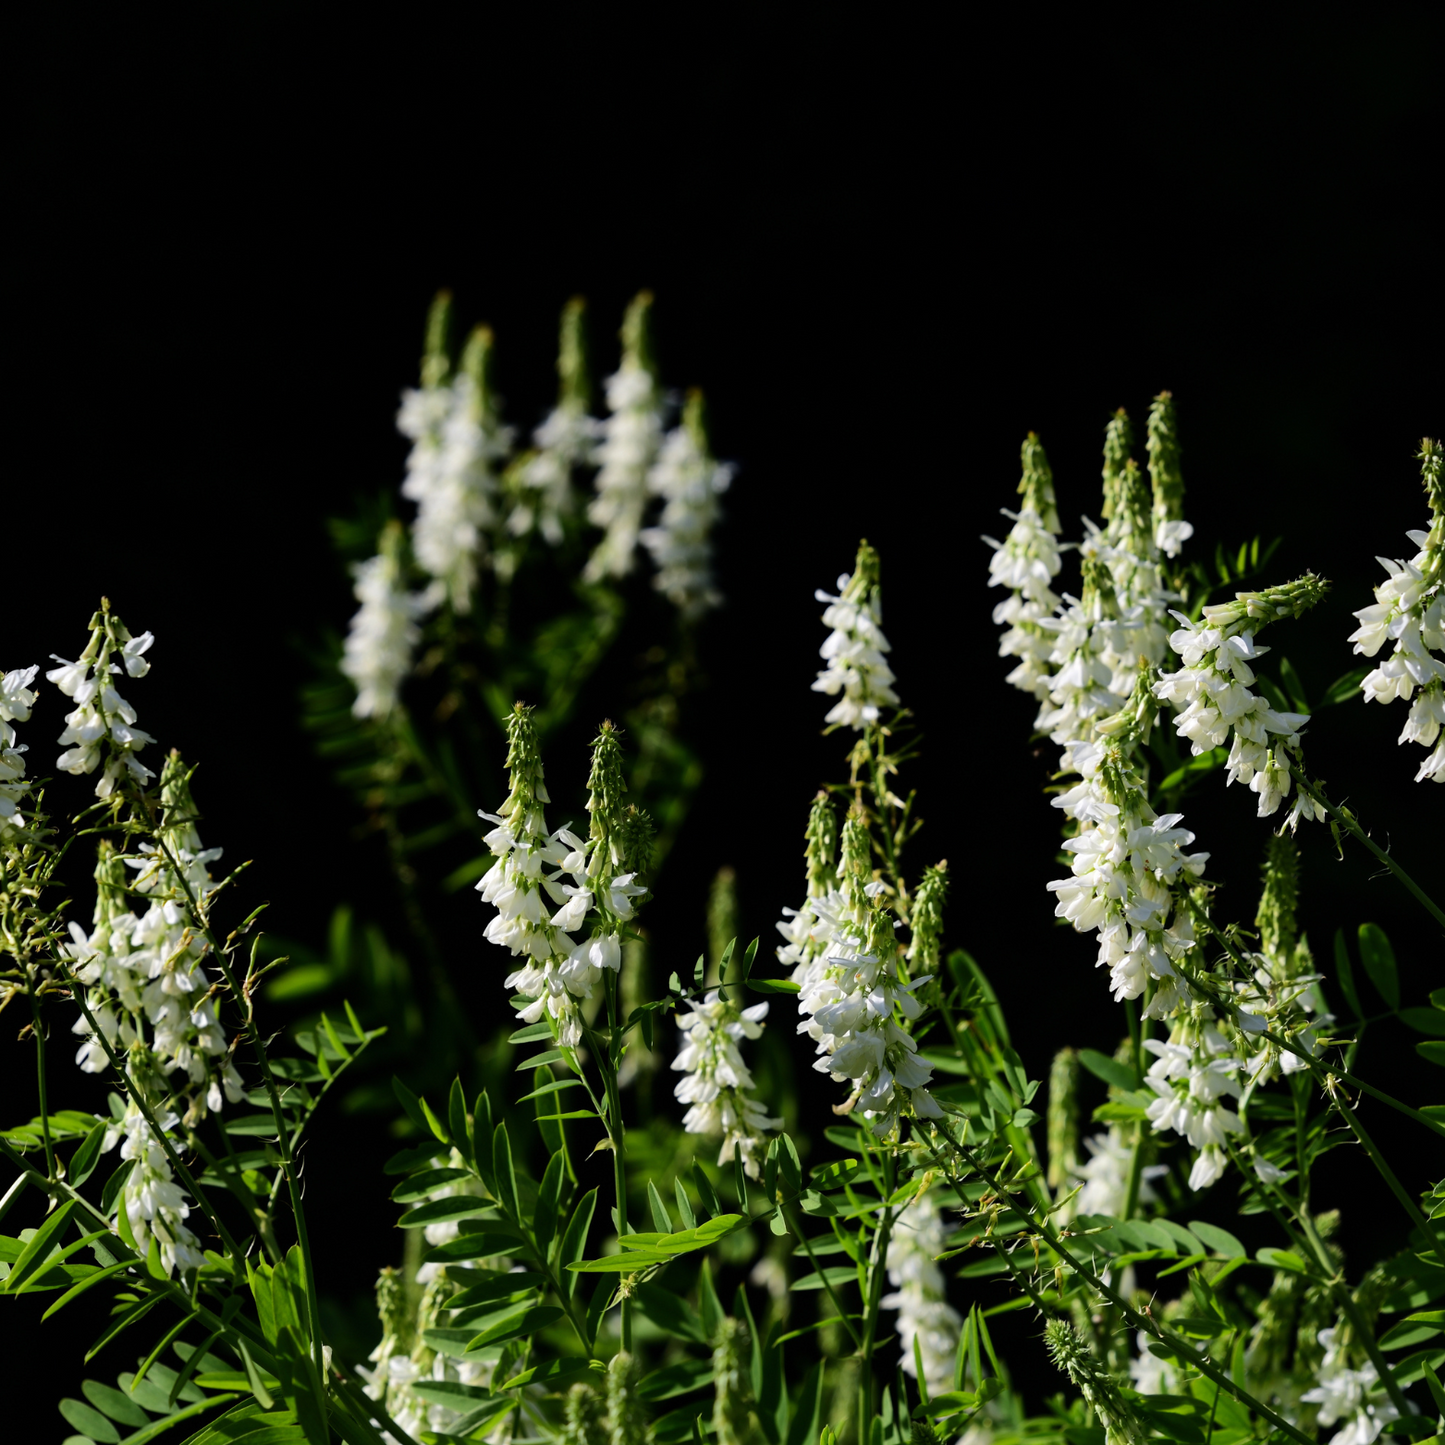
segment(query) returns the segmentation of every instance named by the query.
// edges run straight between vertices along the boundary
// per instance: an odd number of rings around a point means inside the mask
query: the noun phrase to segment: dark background
[[[13,110],[6,147],[9,448],[4,514],[6,669],[79,647],[98,594],[157,637],[152,678],[131,687],[145,727],[200,762],[206,840],[255,863],[247,897],[272,899],[271,927],[318,944],[336,901],[375,905],[380,860],[352,839],[353,812],[296,726],[305,645],[352,610],[323,520],[401,478],[396,394],[414,381],[423,315],[436,287],[453,287],[462,321],[492,323],[510,419],[530,427],[551,401],[555,313],[573,292],[589,297],[600,372],[616,316],[639,285],[653,287],[664,380],[707,388],[718,453],[741,463],[719,542],[726,607],[703,633],[710,688],[692,701],[691,727],[710,769],[651,914],[657,953],[683,964],[701,948],[705,888],[720,863],[738,868],[746,938],[801,893],[801,828],[815,784],[841,772],[839,739],[818,739],[823,703],[808,690],[822,633],[811,593],[848,567],[860,534],[880,546],[899,688],[926,736],[912,775],[928,822],[915,859],[951,861],[950,935],[992,971],[1036,1077],[1064,1042],[1108,1047],[1122,1026],[1085,940],[1053,928],[1044,882],[1055,873],[1056,821],[1038,793],[1048,762],[1028,741],[1033,703],[1002,685],[980,532],[1005,529],[1025,430],[1047,443],[1068,535],[1098,506],[1099,448],[1107,415],[1172,387],[1180,409],[1194,553],[1282,533],[1277,579],[1314,567],[1337,587],[1309,622],[1268,639],[1295,662],[1314,696],[1349,667],[1350,614],[1425,517],[1412,451],[1442,421],[1437,302],[1441,23],[1437,12],[1224,11],[1162,27],[1155,11],[982,23],[808,6],[632,12],[557,5],[519,19],[394,10],[362,24],[309,7],[257,7],[140,31],[120,13],[61,11],[6,46]],[[1421,875],[1439,875],[1440,790],[1409,782],[1424,753],[1394,747],[1405,710],[1356,704],[1321,715],[1309,738],[1313,765]],[[1323,829],[1305,831],[1305,922],[1321,957],[1335,928],[1374,918],[1394,937],[1409,1004],[1440,984],[1441,939],[1357,850],[1338,865]],[[334,1279],[390,1256],[381,1178],[312,1155],[311,1197],[334,1222]],[[1269,826],[1219,778],[1189,802],[1188,822],[1217,857],[1224,917],[1252,918],[1255,868]],[[1404,1238],[1350,1149],[1325,1161],[1319,1202],[1345,1205],[1345,1246]],[[1404,1031],[1381,1025],[1359,1061],[1418,1103],[1438,1089]],[[450,924],[490,1006],[500,1006],[502,969],[478,937],[485,918],[465,893]],[[12,1305],[11,1364],[24,1378],[69,1334],[64,1317],[32,1333],[37,1308]],[[30,1059],[5,1048],[7,1116],[28,1115]],[[27,735],[38,772],[63,709],[48,695]],[[1367,1107],[1366,1120],[1429,1171],[1416,1140]],[[58,1104],[84,1102],[59,1058]]]

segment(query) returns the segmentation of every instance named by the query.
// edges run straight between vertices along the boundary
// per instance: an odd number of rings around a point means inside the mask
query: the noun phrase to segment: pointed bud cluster
[[[1146,449],[1153,496],[1152,512],[1155,544],[1169,558],[1177,557],[1183,542],[1193,535],[1192,525],[1183,520],[1184,485],[1180,463],[1181,450],[1178,439],[1177,422],[1171,391],[1163,391],[1154,398],[1148,414]]]
[[[723,600],[713,582],[711,532],[721,513],[718,499],[731,484],[734,468],[717,462],[710,454],[704,418],[702,392],[695,390],[688,395],[681,424],[667,434],[647,475],[647,492],[664,500],[658,523],[640,532],[640,541],[648,549],[657,572],[652,585],[672,602],[686,620],[694,620]]]
[[[779,961],[794,969],[794,979],[798,981],[804,967],[823,954],[833,936],[843,904],[842,896],[838,889],[838,837],[836,813],[827,793],[820,790],[811,808],[806,832],[807,895],[800,909],[783,908],[783,919],[775,925],[786,942],[775,951]]]
[[[1355,612],[1361,624],[1350,637],[1356,653],[1373,659],[1387,641],[1394,643],[1389,657],[1366,676],[1361,685],[1365,701],[1409,700],[1418,691],[1398,743],[1412,742],[1432,750],[1418,770],[1415,781],[1445,782],[1445,647],[1445,487],[1442,478],[1442,447],[1429,437],[1421,443],[1422,474],[1432,513],[1430,530],[1407,533],[1419,550],[1409,561],[1379,558],[1388,580],[1375,589],[1376,604]]]
[[[588,518],[605,533],[588,562],[583,576],[591,583],[624,576],[632,572],[648,494],[647,479],[662,440],[663,403],[651,351],[649,324],[653,297],[642,291],[629,306],[622,328],[623,355],[620,367],[605,383],[609,416],[602,426],[602,439],[592,457],[599,470],[594,481],[596,495],[588,508]]]
[[[1175,611],[1180,626],[1168,639],[1185,664],[1181,670],[1163,675],[1154,688],[1155,695],[1179,709],[1175,724],[1178,735],[1189,740],[1194,755],[1225,745],[1232,737],[1228,782],[1243,781],[1258,795],[1258,817],[1272,816],[1292,788],[1292,776],[1303,768],[1300,732],[1309,715],[1277,711],[1250,689],[1256,677],[1250,664],[1270,650],[1254,642],[1259,627],[1272,620],[1301,613],[1321,598],[1326,585],[1310,573],[1295,582],[1256,593],[1238,593],[1234,602],[1206,608],[1198,624]],[[1323,808],[1301,790],[1287,821],[1292,829],[1301,818],[1324,818]]]
[[[940,968],[941,941],[943,934],[943,909],[947,895],[949,878],[947,860],[926,869],[912,902],[909,917],[911,937],[905,956],[912,972],[920,972],[936,976]]]
[[[751,1096],[755,1084],[738,1048],[742,1039],[759,1039],[769,1007],[767,1000],[742,1010],[721,990],[711,990],[702,1001],[687,1000],[687,1012],[676,1017],[682,1043],[671,1068],[685,1073],[674,1089],[676,1099],[690,1106],[682,1122],[687,1133],[710,1136],[723,1135],[718,1163],[723,1166],[739,1156],[749,1177],[759,1179],[766,1131],[782,1128],[782,1119],[769,1117],[764,1106]]]
[[[340,669],[356,686],[357,694],[352,710],[357,717],[386,718],[396,706],[402,681],[410,671],[413,655],[421,635],[418,621],[430,607],[426,596],[405,590],[403,555],[404,537],[400,523],[392,521],[382,531],[379,554],[356,566],[354,594],[361,606],[351,620]]]
[[[879,721],[882,708],[900,704],[892,685],[895,679],[885,656],[891,649],[881,627],[881,594],[878,553],[864,541],[860,545],[853,573],[839,576],[837,596],[818,590],[816,600],[829,604],[821,621],[832,630],[819,651],[827,666],[819,672],[811,689],[832,696],[842,695],[824,719],[831,726],[846,726],[859,731],[865,724]]]
[[[1094,1357],[1069,1322],[1051,1318],[1045,1326],[1045,1341],[1053,1362],[1080,1391],[1086,1403],[1094,1412],[1105,1433],[1105,1445],[1143,1445],[1150,1436],[1114,1379]]]
[[[45,674],[76,706],[65,718],[66,726],[58,741],[69,745],[57,760],[56,767],[74,775],[93,772],[104,759],[105,767],[95,789],[97,797],[109,797],[124,774],[139,786],[155,776],[136,756],[153,737],[135,726],[136,712],[114,687],[112,677],[123,671],[132,678],[144,677],[151,667],[144,655],[155,641],[150,631],[134,638],[103,598],[101,611],[92,616],[90,640],[76,663],[51,655],[59,665]]]

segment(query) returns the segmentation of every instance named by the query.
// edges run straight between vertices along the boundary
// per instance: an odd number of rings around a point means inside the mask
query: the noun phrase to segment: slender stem
[[[616,1227],[619,1237],[627,1232],[627,1198],[625,1156],[625,1131],[621,1116],[620,1094],[611,1049],[618,1030],[617,1005],[618,977],[609,969],[606,974],[606,993],[609,1024],[609,1040],[600,1057],[598,1067],[602,1068],[608,1099],[608,1131],[613,1144],[614,1183],[616,1198]],[[621,1349],[630,1353],[632,1346],[631,1300],[625,1295],[621,1302]]]
[[[1445,912],[1394,859],[1389,852],[1379,847],[1368,835],[1348,808],[1337,807],[1328,800],[1319,782],[1300,775],[1296,780],[1300,790],[1320,804],[1333,819],[1342,825],[1394,873],[1407,889],[1437,922],[1445,927]]]
[[[29,996],[32,1014],[32,1028],[36,1043],[37,1077],[41,1126],[48,1177],[52,1179],[56,1178],[56,1166],[52,1139],[49,1131],[47,1089],[44,1049],[44,1034],[38,1000],[35,987],[35,971],[33,967],[26,969],[30,976]]]
[[[826,1271],[819,1261],[803,1229],[795,1222],[793,1226],[809,1259],[822,1282],[830,1302],[853,1340],[855,1347],[862,1353],[862,1342],[837,1297],[832,1284],[828,1279]]]
[[[893,1224],[897,1211],[885,1207],[874,1234],[866,1279],[867,1287],[864,1300],[863,1336],[860,1351],[866,1412],[861,1418],[865,1421],[873,1419],[873,1399],[875,1384],[872,1367],[872,1360],[882,1293],[882,1283],[887,1264],[887,1253]],[[891,1195],[896,1187],[894,1159],[891,1154],[883,1159],[885,1198]]]
[[[1067,1248],[1046,1217],[1036,1219],[1031,1212],[1014,1205],[1048,1242],[1051,1248],[1092,1288],[1108,1300],[1135,1329],[1142,1329],[1164,1344],[1184,1362],[1224,1388],[1245,1407],[1254,1410],[1277,1429],[1304,1445],[1313,1445],[1309,1438],[1286,1420],[1247,1392],[1205,1356],[1195,1351],[1188,1343],[1169,1332],[1154,1317],[1139,1314]],[[1009,1198],[1004,1185],[986,1169],[969,1146],[954,1138],[945,1125],[940,1129],[973,1169],[995,1190],[1001,1199]]]

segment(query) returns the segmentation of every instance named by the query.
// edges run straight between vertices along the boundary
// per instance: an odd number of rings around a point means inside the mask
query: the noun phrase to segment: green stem
[[[820,1279],[830,1302],[853,1340],[854,1346],[862,1353],[862,1342],[836,1295],[832,1283],[828,1280],[826,1271],[819,1261],[806,1234],[796,1221],[793,1227],[803,1245],[805,1251]]]
[[[862,1340],[859,1351],[866,1413],[860,1418],[864,1421],[874,1419],[874,1401],[875,1385],[872,1362],[889,1241],[896,1212],[885,1206],[873,1237],[866,1281]],[[894,1158],[890,1154],[883,1160],[884,1178],[884,1198],[890,1197],[896,1187]]]
[[[1140,1315],[1069,1251],[1046,1218],[1035,1218],[1033,1213],[1014,1206],[1048,1242],[1051,1248],[1093,1289],[1109,1301],[1134,1328],[1146,1331],[1187,1364],[1225,1389],[1243,1405],[1302,1445],[1313,1445],[1310,1438],[1241,1387],[1204,1355],[1198,1353],[1185,1341],[1176,1337],[1151,1316]],[[970,1165],[995,1191],[1001,1200],[1010,1198],[1002,1182],[989,1173],[969,1146],[954,1138],[945,1125],[940,1129]],[[951,1180],[957,1192],[962,1196],[959,1184]]]
[[[617,1007],[618,976],[609,969],[606,974],[606,992],[609,1023],[609,1039],[599,1058],[599,1066],[602,1070],[608,1099],[608,1132],[613,1144],[614,1181],[616,1200],[616,1229],[619,1237],[628,1232],[625,1154],[625,1132],[622,1121],[617,1075],[611,1051],[618,1030]],[[621,1349],[629,1353],[632,1348],[631,1302],[625,1295],[621,1302]]]
[[[48,1177],[52,1179],[56,1178],[56,1166],[52,1139],[49,1131],[47,1089],[44,1050],[44,1034],[35,986],[34,968],[27,968],[31,985],[29,992],[32,1015],[32,1028],[36,1043],[37,1078],[41,1126]]]
[[[1395,874],[1405,887],[1438,923],[1445,927],[1445,912],[1434,901],[1393,858],[1389,852],[1380,848],[1368,835],[1348,808],[1338,808],[1328,800],[1319,781],[1299,776],[1296,780],[1300,790],[1319,803],[1334,820],[1342,825]]]

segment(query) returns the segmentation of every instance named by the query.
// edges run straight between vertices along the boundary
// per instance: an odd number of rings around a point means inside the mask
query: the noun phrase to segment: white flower
[[[410,670],[413,653],[421,633],[416,621],[427,609],[427,600],[419,594],[408,593],[404,587],[398,546],[383,546],[383,551],[355,568],[355,596],[361,605],[351,622],[340,669],[358,688],[353,710],[357,717],[387,717],[396,704],[401,682]]]
[[[1348,1368],[1345,1343],[1339,1338],[1341,1329],[1337,1326],[1319,1331],[1318,1340],[1325,1348],[1325,1355],[1316,1373],[1317,1386],[1301,1395],[1301,1402],[1319,1405],[1318,1423],[1325,1427],[1348,1417],[1346,1426],[1331,1437],[1330,1445],[1371,1445],[1386,1424],[1398,1417],[1398,1409],[1388,1400],[1369,1401],[1366,1393],[1379,1382],[1376,1368],[1368,1362],[1358,1369]]]
[[[671,1067],[684,1073],[674,1089],[676,1099],[690,1105],[683,1122],[686,1133],[723,1136],[718,1162],[720,1166],[740,1157],[750,1178],[759,1178],[765,1131],[782,1128],[782,1119],[768,1117],[765,1108],[748,1093],[756,1086],[738,1048],[741,1038],[758,1039],[769,1007],[766,1001],[742,1010],[715,989],[701,1001],[687,1000],[689,1013],[676,1017],[683,1043]]]
[[[640,541],[648,549],[658,573],[652,584],[676,606],[685,618],[694,619],[720,603],[721,597],[712,582],[710,533],[720,513],[718,498],[730,485],[734,469],[717,463],[706,453],[699,417],[689,413],[681,425],[668,433],[646,478],[647,490],[665,501],[658,524],[640,532]]]
[[[1117,1126],[1111,1126],[1107,1132],[1100,1132],[1083,1141],[1090,1158],[1074,1168],[1072,1183],[1083,1183],[1074,1203],[1073,1210],[1080,1214],[1101,1214],[1122,1217],[1128,1193],[1128,1182],[1135,1146],[1128,1142]],[[1144,1168],[1137,1202],[1150,1203],[1156,1196],[1148,1181],[1168,1172],[1167,1167],[1157,1165]]]
[[[881,1307],[898,1311],[895,1327],[901,1346],[901,1365],[906,1374],[918,1378],[917,1354],[922,1356],[924,1381],[933,1396],[951,1388],[962,1323],[959,1312],[946,1302],[946,1281],[934,1258],[946,1248],[947,1230],[941,1216],[922,1193],[905,1205],[894,1222],[886,1259],[889,1279],[895,1289],[881,1299]]]
[[[16,746],[16,734],[11,722],[28,720],[36,695],[30,686],[38,671],[38,666],[14,670],[0,677],[0,843],[23,834],[21,807],[30,787],[24,780],[26,769],[23,755],[28,749],[27,745]]]
[[[124,1210],[140,1256],[145,1257],[153,1240],[157,1243],[161,1268],[168,1275],[201,1267],[205,1263],[199,1240],[185,1223],[190,1211],[184,1192],[175,1184],[168,1157],[134,1100],[128,1106],[121,1127],[121,1159],[134,1162],[117,1203]],[[156,1121],[168,1132],[178,1122],[173,1114],[164,1114]]]
[[[1239,1061],[1232,1057],[1232,1047],[1207,1018],[1202,1023],[1186,1018],[1177,1023],[1167,1042],[1145,1039],[1145,1047],[1156,1056],[1144,1080],[1157,1096],[1146,1112],[1156,1133],[1170,1129],[1184,1136],[1198,1152],[1190,1176],[1190,1188],[1198,1191],[1218,1181],[1228,1167],[1223,1145],[1228,1136],[1241,1132],[1240,1119],[1220,1102],[1226,1094],[1240,1096]]]
[[[881,611],[877,588],[858,574],[839,576],[839,596],[817,591],[816,600],[829,604],[821,620],[832,630],[819,651],[827,664],[812,685],[812,690],[841,698],[826,714],[825,722],[858,729],[879,719],[883,706],[897,706],[900,701],[892,686],[895,677],[884,656],[891,648],[881,628]]]
[[[107,763],[95,789],[96,797],[110,796],[123,771],[141,785],[155,776],[135,755],[154,738],[136,726],[136,710],[115,690],[110,677],[122,667],[109,661],[112,651],[119,651],[126,671],[137,678],[150,670],[142,654],[154,643],[150,632],[132,638],[117,621],[114,625],[119,648],[107,641],[113,634],[98,627],[80,661],[73,663],[52,654],[59,666],[46,672],[46,678],[77,704],[65,718],[66,726],[57,742],[69,745],[57,760],[56,767],[71,774],[92,773],[105,757]]]
[[[654,374],[635,351],[629,349],[618,372],[606,379],[606,394],[610,415],[603,425],[603,438],[593,456],[599,469],[594,482],[596,495],[588,508],[588,518],[605,533],[587,564],[584,575],[590,583],[627,575],[633,569],[642,520],[648,497],[647,477],[658,452],[662,434],[662,404]]]
[[[498,486],[493,464],[510,450],[511,433],[492,418],[485,394],[473,376],[463,370],[450,385],[405,392],[397,427],[413,441],[401,493],[419,506],[413,526],[413,547],[418,562],[436,581],[438,594],[447,598],[455,612],[470,612],[480,561],[486,550],[486,530],[495,520],[494,499]]]
[[[579,402],[566,401],[558,405],[532,435],[537,450],[516,470],[519,498],[507,518],[507,529],[513,536],[524,536],[535,527],[550,546],[560,545],[564,535],[563,520],[573,512],[576,501],[571,479],[576,468],[587,460],[603,425],[587,414],[585,406]]]
[[[1168,1361],[1152,1354],[1148,1347],[1154,1338],[1147,1331],[1141,1330],[1136,1333],[1136,1346],[1139,1353],[1129,1361],[1129,1373],[1135,1390],[1144,1395],[1175,1393],[1176,1372]]]

